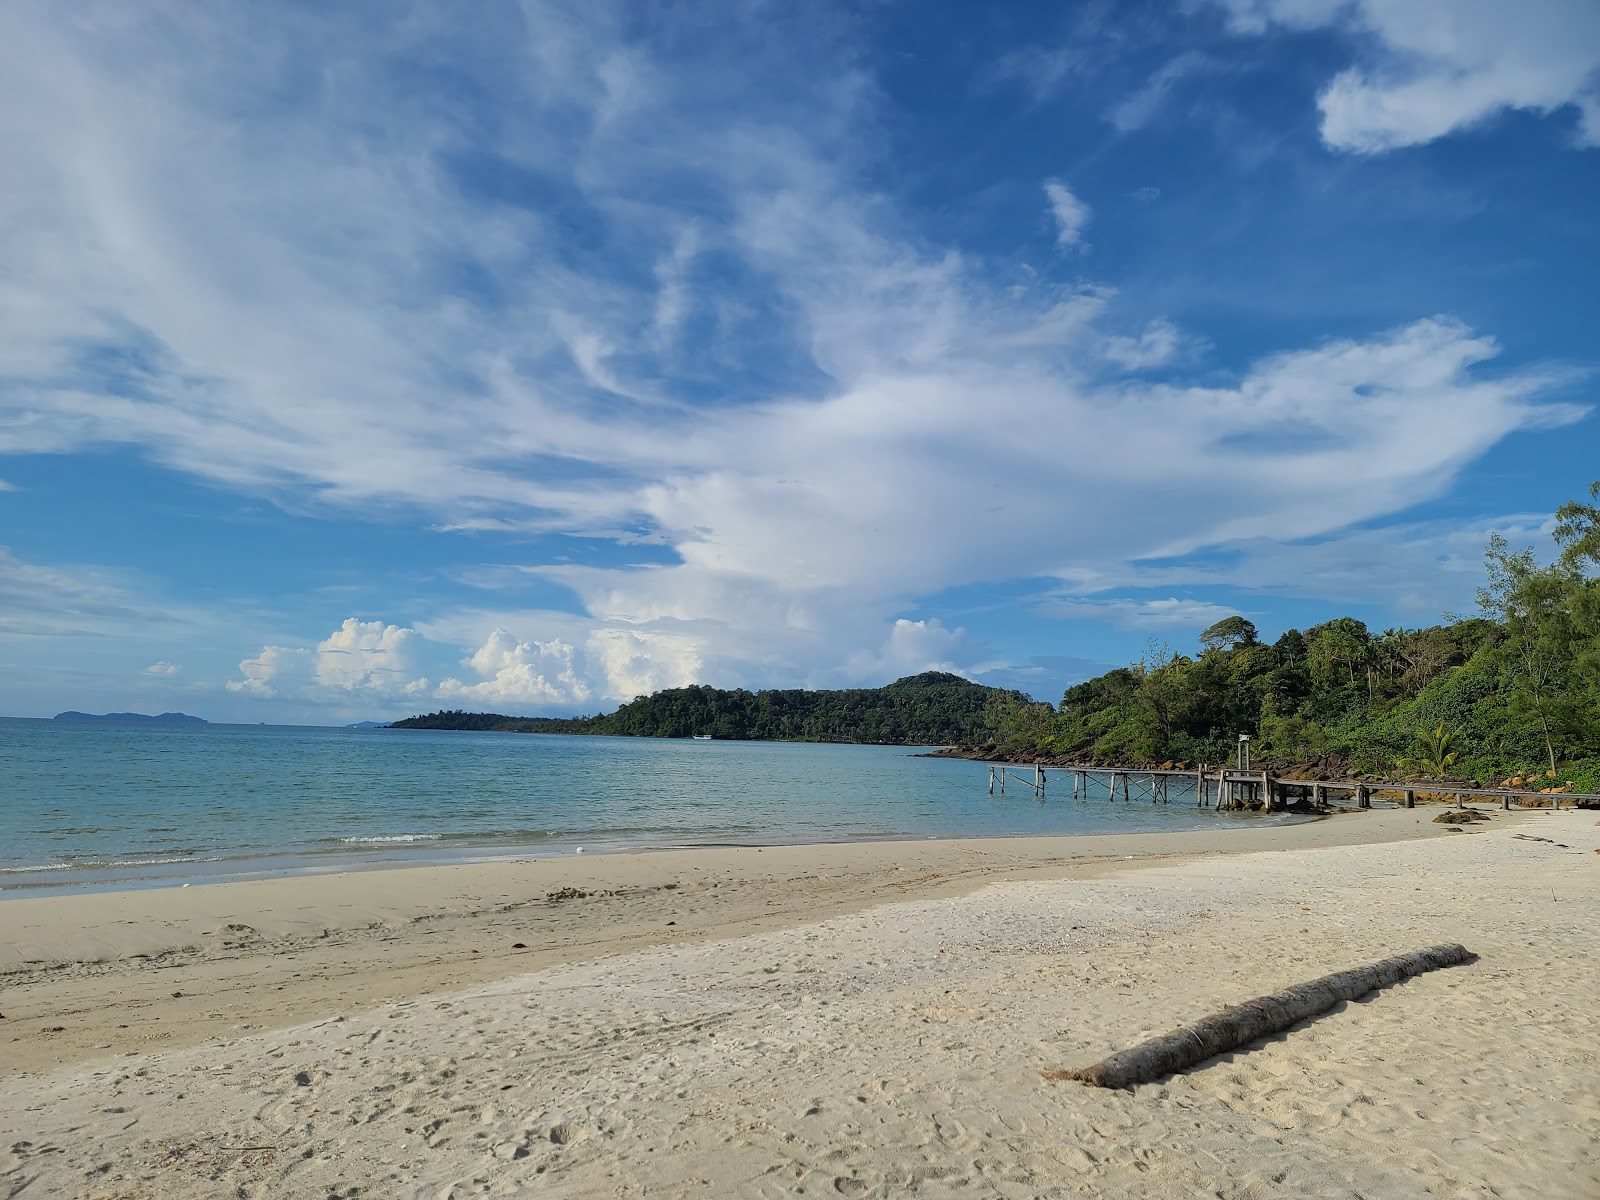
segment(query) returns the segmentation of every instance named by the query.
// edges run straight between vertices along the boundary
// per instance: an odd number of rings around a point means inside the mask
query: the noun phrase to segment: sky
[[[1552,511],[1600,477],[1600,10],[1592,0],[1193,0],[1103,3],[767,2],[61,4],[18,0],[0,16],[0,714],[182,710],[216,721],[333,724],[451,708],[519,714],[588,714],[664,687],[867,687],[933,668],[1057,701],[1066,686],[1162,647],[1191,654],[1204,627],[1239,612],[1269,636],[1341,615],[1408,629],[1471,611],[1489,533],[1545,550]]]

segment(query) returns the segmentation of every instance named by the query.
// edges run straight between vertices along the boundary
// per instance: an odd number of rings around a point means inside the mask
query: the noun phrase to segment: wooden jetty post
[[[988,795],[993,796],[995,792],[995,766],[991,763],[989,767]]]
[[[1404,790],[1404,800],[1406,809],[1415,809],[1415,791],[1409,788]]]

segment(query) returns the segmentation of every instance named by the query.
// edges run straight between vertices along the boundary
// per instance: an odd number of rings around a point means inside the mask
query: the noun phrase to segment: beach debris
[[[1125,1089],[1177,1072],[1328,1011],[1341,1002],[1354,1000],[1402,980],[1439,968],[1471,962],[1477,957],[1458,944],[1441,944],[1307,982],[1225,1009],[1202,1020],[1113,1055],[1086,1068],[1044,1070],[1043,1077],[1050,1081],[1079,1081],[1092,1086]]]
[[[1473,809],[1461,809],[1440,813],[1433,819],[1434,823],[1453,824],[1465,824],[1480,821],[1487,821],[1491,819],[1487,813]]]
[[[527,949],[526,944],[522,942],[512,943],[512,949]]]

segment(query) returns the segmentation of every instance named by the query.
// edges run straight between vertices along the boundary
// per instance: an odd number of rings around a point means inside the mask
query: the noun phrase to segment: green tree
[[[1569,568],[1578,569],[1585,565],[1600,566],[1600,505],[1571,501],[1557,509],[1554,538],[1562,548],[1562,560]],[[1591,499],[1600,500],[1600,480],[1590,484],[1589,493]]]
[[[1418,773],[1433,779],[1445,778],[1456,765],[1460,757],[1457,733],[1448,732],[1441,724],[1432,730],[1424,730],[1418,733],[1416,739],[1416,752],[1413,757],[1401,758],[1397,764],[1402,770]],[[1457,805],[1461,807],[1461,797],[1457,792]]]
[[[1257,644],[1258,631],[1254,624],[1242,616],[1234,615],[1219,620],[1200,634],[1199,641],[1205,651],[1227,650]]]
[[[1414,756],[1400,759],[1397,765],[1406,770],[1412,770],[1436,779],[1445,777],[1460,759],[1459,732],[1449,732],[1442,725],[1430,730],[1424,730],[1418,733],[1416,739],[1416,752]]]
[[[1562,561],[1545,568],[1537,567],[1531,549],[1512,552],[1505,538],[1493,533],[1485,557],[1488,583],[1477,592],[1480,609],[1503,624],[1506,638],[1498,649],[1512,711],[1537,722],[1551,772],[1557,768],[1557,745],[1563,745],[1580,717],[1582,705],[1568,687],[1581,647],[1573,619],[1573,600],[1582,580],[1571,565]]]

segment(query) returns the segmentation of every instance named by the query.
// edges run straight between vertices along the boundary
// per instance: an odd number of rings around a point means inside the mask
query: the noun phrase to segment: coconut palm
[[[1458,761],[1461,753],[1457,743],[1459,732],[1449,732],[1441,725],[1430,731],[1425,729],[1417,734],[1417,752],[1415,757],[1399,759],[1399,765],[1402,769],[1437,779],[1445,777]],[[1459,792],[1457,798],[1458,807],[1462,804]]]

